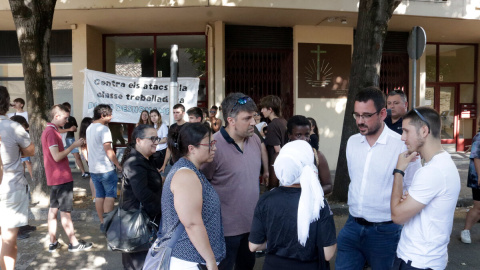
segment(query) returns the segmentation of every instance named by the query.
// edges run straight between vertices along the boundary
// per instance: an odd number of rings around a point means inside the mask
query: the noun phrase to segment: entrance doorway
[[[433,83],[429,83],[426,88],[425,95],[425,105],[438,111],[441,117],[441,138],[442,144],[456,144],[456,151],[464,151],[467,146],[471,145],[472,139],[475,134],[476,103],[474,101],[474,88],[472,84],[448,83],[443,83],[439,84]]]

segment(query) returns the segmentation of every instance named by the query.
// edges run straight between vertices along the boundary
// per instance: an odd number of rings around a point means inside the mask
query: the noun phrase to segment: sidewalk
[[[91,250],[72,254],[67,251],[68,240],[59,221],[57,231],[58,239],[62,243],[62,247],[58,252],[52,253],[47,252],[49,242],[47,229],[46,214],[49,209],[32,207],[30,217],[30,225],[37,225],[37,231],[31,233],[29,238],[18,241],[18,258],[16,270],[29,269],[35,270],[58,269],[78,270],[83,269],[122,269],[121,254],[107,250],[105,239],[99,229],[99,221],[91,197],[89,185],[89,179],[82,178],[78,169],[73,169],[75,202],[74,209],[72,216],[77,237],[84,240],[93,242],[94,246]],[[465,214],[472,202],[471,195],[471,189],[466,187],[466,177],[468,169],[468,155],[458,152],[447,146],[446,150],[450,153],[458,168],[461,179],[461,190],[457,206],[451,239],[449,246],[449,262],[447,270],[470,270],[479,269],[480,261],[479,251],[480,245],[480,226],[474,226],[472,230],[472,244],[468,245],[461,243],[458,236],[463,227]],[[346,204],[330,203],[335,216],[335,222],[338,233],[345,223],[348,216],[348,208]],[[262,269],[264,257],[257,259],[255,269]],[[334,269],[334,260],[332,260],[332,269]],[[69,163],[74,168],[74,162]]]

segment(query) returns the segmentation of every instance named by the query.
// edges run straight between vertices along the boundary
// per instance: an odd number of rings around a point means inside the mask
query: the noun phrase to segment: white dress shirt
[[[384,128],[381,134],[373,146],[370,146],[365,136],[358,134],[351,136],[348,141],[346,152],[349,175],[351,181],[349,186],[348,199],[349,211],[352,216],[363,218],[371,222],[380,222],[391,221],[390,201],[394,177],[392,173],[396,166],[399,154],[408,150],[405,144],[401,139],[401,135],[391,130],[384,123]],[[409,186],[412,181],[415,171],[421,167],[420,158],[414,162],[410,163],[405,172],[404,183],[404,191]]]

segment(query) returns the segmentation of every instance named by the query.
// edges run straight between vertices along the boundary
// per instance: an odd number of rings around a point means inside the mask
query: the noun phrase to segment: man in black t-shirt
[[[75,137],[74,132],[76,132],[78,127],[77,121],[74,117],[70,115],[67,122],[62,129],[59,130],[59,133],[68,133],[66,134],[65,143],[65,147],[67,148],[72,145],[75,141]],[[80,156],[78,148],[74,148],[71,152],[74,156],[76,163],[78,167],[81,171],[83,179],[84,178],[86,178],[90,176],[89,172],[85,172],[84,166]],[[71,111],[71,107],[70,103],[66,102],[65,101],[62,105],[66,107],[69,113]]]
[[[185,111],[185,106],[181,104],[177,104],[173,106],[173,113],[174,119],[176,122],[170,125],[168,135],[169,141],[171,137],[172,132],[177,132],[177,131],[182,125],[186,123],[184,119]],[[168,146],[167,149],[163,165],[159,170],[160,173],[168,173],[165,169],[169,161],[173,165],[172,161],[174,160],[170,161],[171,156],[171,152]]]
[[[402,135],[402,118],[407,112],[408,108],[408,104],[406,96],[404,92],[400,90],[393,90],[388,93],[387,102],[387,109],[391,110],[391,115],[386,117],[384,121],[387,126],[392,130]]]

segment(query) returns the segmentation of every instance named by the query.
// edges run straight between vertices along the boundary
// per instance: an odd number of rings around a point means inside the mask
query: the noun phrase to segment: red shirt
[[[47,126],[43,132],[41,138],[44,161],[45,170],[47,181],[47,185],[52,186],[59,185],[73,181],[71,170],[69,164],[68,157],[64,158],[58,162],[55,161],[50,151],[51,147],[57,146],[59,152],[65,151],[60,133],[58,131],[58,127],[51,123],[48,123]]]

